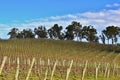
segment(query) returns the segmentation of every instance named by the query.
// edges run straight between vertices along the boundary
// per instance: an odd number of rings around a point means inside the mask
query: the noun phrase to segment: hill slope
[[[116,46],[105,45],[92,43],[77,42],[71,41],[59,41],[42,39],[38,40],[32,39],[25,39],[23,40],[12,40],[0,41],[0,53],[1,57],[5,55],[13,57],[16,56],[27,57],[31,57],[35,56],[36,57],[47,58],[45,59],[49,58],[66,59],[84,60],[95,61],[99,61],[114,62],[118,62],[120,61],[119,59],[120,57],[118,53],[119,53],[120,48]]]

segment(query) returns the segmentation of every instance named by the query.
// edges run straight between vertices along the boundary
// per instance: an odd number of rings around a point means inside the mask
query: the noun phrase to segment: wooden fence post
[[[32,69],[35,62],[35,58],[33,58],[31,65],[26,78],[25,80],[28,80]]]
[[[7,59],[7,56],[4,56],[0,69],[0,75],[1,75],[3,68]]]

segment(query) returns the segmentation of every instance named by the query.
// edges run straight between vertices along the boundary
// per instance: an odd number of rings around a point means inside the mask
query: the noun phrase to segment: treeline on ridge
[[[21,31],[17,28],[13,28],[9,31],[11,32],[8,32],[8,35],[10,35],[10,39],[24,39],[29,38],[44,39],[44,38],[46,39],[61,40],[74,40],[81,41],[81,42],[85,40],[88,42],[92,42],[99,43],[100,40],[103,44],[110,44],[110,39],[112,44],[117,44],[119,36],[120,36],[120,27],[112,25],[113,26],[107,26],[106,29],[105,29],[101,31],[101,35],[97,35],[97,31],[94,26],[90,25],[88,26],[84,26],[81,24],[79,23],[81,22],[74,21],[72,22],[71,23],[71,24],[66,27],[64,31],[63,28],[63,26],[59,26],[58,24],[54,24],[53,27],[52,27],[48,29],[44,26],[39,26],[33,30],[29,28],[30,29],[24,29]]]

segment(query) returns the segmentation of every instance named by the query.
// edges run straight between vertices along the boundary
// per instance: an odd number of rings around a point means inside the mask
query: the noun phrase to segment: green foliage
[[[109,26],[105,28],[107,29],[102,30],[102,34],[99,36],[97,36],[97,31],[94,27],[94,26],[91,25],[87,26],[81,26],[83,25],[79,23],[81,22],[74,21],[72,22],[71,23],[71,24],[66,27],[64,31],[63,28],[63,26],[59,26],[58,24],[54,24],[52,27],[47,30],[45,26],[39,26],[39,27],[34,29],[34,33],[32,30],[33,29],[24,29],[21,31],[20,31],[16,28],[11,29],[10,33],[9,31],[8,34],[9,36],[10,34],[10,39],[19,39],[32,38],[36,38],[36,35],[38,36],[37,38],[44,38],[58,40],[73,40],[82,41],[83,39],[87,41],[88,42],[94,42],[99,43],[100,39],[104,45],[105,43],[106,45],[106,41],[107,39],[109,45],[109,40],[113,41],[110,43],[115,44],[117,45],[118,39],[119,36],[120,38],[120,28],[116,26]]]
[[[48,33],[50,37],[50,39],[61,40],[63,39],[64,35],[65,34],[61,32],[63,28],[64,27],[57,25],[59,24],[53,24],[55,25],[48,30]]]
[[[96,35],[97,33],[96,29],[92,26],[91,25],[89,26],[84,26],[82,30],[83,31],[83,35],[86,40],[90,42],[98,42],[98,39]]]
[[[82,26],[79,22],[73,21],[70,26],[69,24],[66,28],[66,30],[67,30],[65,34],[65,38],[68,40],[73,40],[75,37],[76,35],[78,41],[80,37],[80,42],[82,39]]]
[[[35,34],[39,37],[37,38],[47,38],[47,30],[44,26],[40,26],[40,27],[34,29]]]
[[[23,38],[34,38],[34,35],[31,29],[23,29]]]
[[[105,27],[107,28],[101,32],[104,34],[108,41],[108,45],[109,43],[110,38],[112,40],[112,44],[116,43],[114,44],[116,44],[118,35],[120,34],[120,28],[116,26],[107,26],[109,27]]]
[[[12,28],[10,32],[7,34],[10,35],[10,39],[17,38],[18,30],[17,28]]]

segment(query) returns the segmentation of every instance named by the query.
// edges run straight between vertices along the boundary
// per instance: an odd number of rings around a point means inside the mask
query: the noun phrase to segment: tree
[[[99,36],[103,44],[105,44],[105,35],[103,33]]]
[[[10,32],[7,34],[10,35],[10,39],[14,39],[17,38],[18,32],[19,31],[18,28],[12,28]]]
[[[29,29],[23,29],[22,34],[23,32],[23,36],[24,40],[26,38],[35,38],[35,36],[32,31],[32,30],[28,28]]]
[[[101,32],[104,34],[108,41],[108,45],[109,43],[110,38],[112,42],[112,44],[116,44],[117,42],[118,36],[120,33],[120,28],[116,26],[107,26],[109,27],[105,27],[107,28]]]
[[[80,22],[73,21],[72,23],[74,30],[74,36],[77,37],[77,41],[80,41],[78,40],[82,41],[83,36],[82,31],[82,24],[81,26]]]
[[[37,35],[39,39],[40,38],[47,38],[47,29],[43,26],[39,26],[39,27],[34,29],[35,36],[36,35]]]
[[[23,32],[21,31],[19,31],[16,37],[18,38],[16,39],[23,39],[24,37]]]
[[[107,30],[103,30],[102,32],[105,36],[108,42],[109,45],[109,43],[110,37]]]
[[[78,40],[82,41],[83,37],[82,29],[82,25],[79,23],[81,22],[73,21],[71,24],[66,27],[67,32],[66,30],[65,34],[65,38],[68,40],[74,40],[72,39],[77,38],[77,41],[80,41]]]
[[[64,38],[64,34],[62,32],[63,27],[58,25],[59,24],[54,24],[54,26],[49,29],[48,32],[49,36],[51,39],[62,40]]]
[[[97,34],[97,30],[92,26],[91,25],[89,26],[84,26],[82,30],[83,34],[83,37],[89,42],[98,42],[98,38],[99,39],[96,35]]]
[[[74,38],[74,29],[75,29],[73,25],[68,25],[66,28],[67,31],[65,33],[65,37],[63,38],[66,38],[68,40],[73,40]]]
[[[53,29],[51,28],[47,30],[49,31],[48,32],[50,39],[54,39],[53,36]]]

